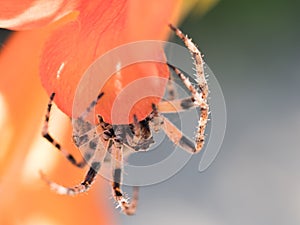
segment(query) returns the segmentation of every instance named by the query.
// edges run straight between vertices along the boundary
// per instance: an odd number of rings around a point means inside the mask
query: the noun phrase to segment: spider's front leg
[[[50,99],[48,105],[44,123],[42,130],[42,136],[47,140],[56,148],[61,152],[68,161],[77,167],[83,168],[86,164],[86,158],[85,156],[83,160],[77,161],[73,155],[71,154],[58,143],[52,136],[49,132],[49,123],[50,115],[55,95],[55,93],[51,93]],[[85,111],[80,117],[75,120],[75,124],[77,124],[81,125],[88,122],[83,121],[86,116],[97,103],[99,100],[103,95],[102,91],[93,102],[92,101]],[[86,137],[90,140],[92,135],[96,132],[92,131],[91,131],[81,136],[75,137],[79,140],[74,139],[76,147],[80,147],[80,145],[84,144],[84,142],[83,138]],[[86,136],[89,135],[88,137]]]
[[[182,108],[186,107],[187,109],[192,108],[196,106],[200,107],[200,117],[199,119],[197,131],[195,139],[195,147],[196,151],[194,152],[198,152],[203,148],[205,136],[205,131],[208,120],[209,110],[209,106],[202,92],[198,92],[197,90],[192,84],[189,80],[180,70],[175,67],[171,65],[169,65],[179,77],[182,81],[184,85],[188,88],[191,93],[192,97],[190,98],[189,102],[184,102],[188,104],[184,104],[183,105],[184,101],[182,101],[180,105]]]
[[[168,65],[177,75],[181,80],[186,87],[191,93],[191,97],[189,98],[179,100],[175,100],[168,103],[162,102],[157,106],[158,111],[162,113],[165,112],[175,112],[196,107],[200,107],[200,113],[201,113],[198,124],[197,133],[196,133],[194,149],[192,152],[199,152],[203,148],[205,136],[205,131],[208,119],[209,111],[209,106],[207,102],[208,92],[209,94],[207,82],[205,78],[203,65],[203,61],[200,52],[194,43],[185,35],[177,28],[172,25],[169,25],[178,37],[181,38],[184,43],[190,52],[194,60],[194,64],[196,68],[196,80],[198,85],[199,91],[195,88],[189,80],[179,69],[172,65],[168,63]],[[189,151],[193,149],[191,144],[188,138],[184,136],[180,130],[174,126],[171,122],[164,118],[164,124],[163,128],[166,133],[173,142],[182,146],[185,150]]]
[[[124,147],[122,143],[117,139],[115,139],[113,144],[112,147],[112,155],[113,161],[112,159],[113,171],[113,180],[112,184],[113,192],[113,196],[118,205],[126,215],[132,215],[135,213],[137,205],[138,197],[138,187],[133,187],[133,197],[131,203],[129,201],[124,195],[121,188],[122,178],[123,153],[123,151],[122,153]]]
[[[48,105],[44,123],[42,130],[42,136],[51,143],[54,147],[60,151],[69,162],[78,167],[82,168],[85,164],[85,160],[83,160],[79,162],[75,159],[73,155],[72,155],[57,142],[49,133],[48,126],[49,128],[49,123],[50,115],[53,103],[54,97],[55,97],[55,93],[52,93],[50,97],[50,99]]]
[[[196,68],[196,73],[198,86],[200,89],[204,100],[206,100],[208,96],[209,91],[207,83],[204,72],[203,64],[204,64],[201,53],[197,47],[187,35],[183,34],[181,30],[171,24],[169,24],[169,26],[175,33],[184,43],[187,48],[190,52],[194,60],[194,64]]]
[[[206,101],[202,97],[201,93],[197,92],[197,91],[190,82],[187,77],[186,77],[176,68],[170,65],[169,66],[173,69],[183,82],[190,91],[192,95],[192,97],[185,98],[172,101],[168,102],[160,102],[157,107],[153,108],[157,110],[156,114],[158,119],[160,116],[163,123],[161,127],[172,141],[176,144],[180,146],[185,150],[191,153],[197,153],[203,148],[205,136],[205,129],[207,124],[208,118],[208,114],[209,107]],[[172,123],[168,119],[161,115],[161,113],[175,113],[181,111],[187,110],[196,107],[200,107],[200,112],[201,114],[199,119],[197,131],[195,139],[195,144],[187,137]]]
[[[136,146],[139,142],[141,138],[142,134],[141,136],[141,124],[140,124],[136,115],[134,115],[133,118],[133,122],[132,126],[133,136],[131,146]]]

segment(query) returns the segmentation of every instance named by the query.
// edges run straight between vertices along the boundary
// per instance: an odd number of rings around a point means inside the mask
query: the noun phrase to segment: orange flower
[[[68,115],[72,116],[72,108],[75,92],[79,81],[86,70],[96,59],[108,51],[120,45],[140,40],[151,40],[155,39],[162,40],[166,39],[169,31],[167,25],[171,22],[175,23],[174,16],[178,14],[176,10],[165,10],[169,7],[174,8],[181,1],[153,1],[155,2],[147,5],[147,11],[139,10],[144,7],[144,2],[137,0],[126,1],[114,0],[100,1],[83,1],[77,8],[80,12],[76,20],[64,25],[52,33],[47,42],[45,50],[42,55],[40,68],[42,84],[49,94],[56,92],[55,101],[59,108]],[[168,68],[166,65],[155,63],[149,63],[145,66],[137,65],[133,65],[122,71],[122,87],[138,78],[149,76],[169,77]],[[108,82],[106,82],[102,90],[105,94],[96,110],[104,119],[107,123],[112,123],[111,116],[111,110],[119,91],[114,87],[115,81],[119,78],[112,76]],[[120,121],[120,123],[132,122],[133,112],[140,120],[148,116],[152,109],[151,105],[146,101],[135,103],[132,111],[129,115],[129,121]],[[81,113],[92,100],[90,99],[81,98],[80,104],[83,107],[77,106]],[[147,97],[149,102],[156,103],[160,100],[159,98]],[[157,92],[163,95],[165,87],[163,84]],[[159,87],[154,87],[149,84],[147,88],[157,89]],[[88,88],[94,90],[100,87],[91,86]],[[90,85],[95,84],[91,80]],[[91,96],[93,100],[96,96]],[[147,70],[152,73],[146,73]],[[107,8],[113,9],[108,11]],[[152,18],[160,18],[156,20]],[[59,78],[57,75],[59,70]]]
[[[20,31],[13,35],[3,48],[0,57],[0,195],[0,224],[83,224],[87,221],[91,224],[114,224],[108,214],[109,210],[105,204],[108,200],[108,196],[100,186],[94,186],[88,194],[76,197],[59,196],[51,192],[45,184],[39,179],[38,170],[42,169],[54,180],[69,186],[79,183],[84,174],[76,168],[72,168],[62,156],[48,143],[40,135],[42,119],[46,109],[48,98],[41,86],[38,76],[40,73],[43,86],[49,93],[55,91],[57,94],[56,103],[67,115],[71,116],[71,107],[76,86],[80,77],[86,69],[95,59],[109,50],[119,45],[138,40],[149,39],[157,39],[162,40],[168,37],[167,22],[176,23],[181,1],[168,0],[160,1],[119,0],[85,1],[74,0],[70,1],[52,1],[12,0],[0,2],[0,23],[2,27],[18,30],[34,29],[29,31]],[[68,150],[75,152],[69,140],[71,136],[68,118],[56,112],[53,117],[57,121],[50,121],[50,129],[53,134]],[[157,76],[162,71],[168,72],[165,66],[152,64]],[[57,73],[63,62],[65,66],[57,80]],[[109,102],[116,94],[112,93],[105,101]],[[136,75],[142,74],[140,68],[129,72],[135,71]],[[110,90],[111,86],[107,86],[105,90]],[[87,105],[83,99],[83,105]]]
[[[72,1],[72,4],[62,1],[58,4],[51,4],[51,8],[47,8],[44,14],[38,13],[39,21],[31,21],[30,17],[26,23],[17,24],[17,19],[4,23],[16,27],[29,28],[44,25],[45,21],[54,20],[61,17],[65,14],[70,17],[70,7],[73,7],[73,20],[66,23],[62,24],[52,32],[48,38],[41,56],[40,68],[40,72],[42,83],[49,95],[54,91],[56,94],[55,101],[59,108],[68,115],[72,117],[72,107],[75,91],[78,85],[80,79],[90,64],[97,58],[109,50],[123,44],[140,40],[152,40],[154,39],[163,40],[167,38],[168,30],[168,22],[176,23],[175,15],[178,15],[178,8],[180,0],[176,1],[156,1],[146,4],[138,0],[104,0],[100,1]],[[144,66],[131,66],[131,68],[123,71],[121,76],[127,79],[123,86],[139,77],[149,76],[150,72],[145,74],[146,69],[151,71],[151,76],[168,77],[168,69],[166,65],[154,63],[149,63]],[[118,93],[114,87],[116,77],[112,77],[110,81],[106,83],[102,90],[106,93],[97,109],[98,114],[101,114],[106,122],[111,122],[110,114],[113,103]],[[147,104],[143,101],[134,105],[128,122],[132,122],[133,112],[137,115],[139,119],[143,119],[152,111],[151,104]],[[79,109],[83,110],[91,100],[82,98],[80,104]],[[45,3],[37,3],[29,9],[45,8]],[[30,12],[24,12],[23,13],[17,12],[12,15],[22,18]],[[156,103],[161,99],[159,98],[147,97],[149,101]],[[157,92],[162,95],[165,88],[163,84]],[[148,84],[149,88],[159,88]],[[142,8],[147,8],[147,10],[139,10]],[[119,121],[124,123],[128,121]],[[29,4],[22,3],[26,6]],[[58,78],[58,70],[60,74]]]

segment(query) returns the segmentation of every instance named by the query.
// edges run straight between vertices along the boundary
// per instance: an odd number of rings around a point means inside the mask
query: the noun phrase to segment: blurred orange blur
[[[72,186],[79,183],[84,175],[84,171],[72,167],[54,147],[41,137],[41,129],[48,101],[48,97],[39,80],[39,73],[40,57],[43,52],[43,47],[47,39],[57,27],[70,21],[77,17],[77,12],[73,12],[61,19],[45,27],[29,31],[22,31],[15,33],[3,47],[0,56],[0,181],[0,224],[5,225],[26,224],[85,224],[88,220],[89,224],[115,224],[110,212],[112,206],[107,206],[111,194],[106,192],[107,188],[103,188],[103,183],[108,184],[99,179],[88,193],[76,197],[62,196],[53,193],[45,183],[39,178],[39,169],[44,170],[50,179],[67,186]],[[50,131],[65,147],[79,156],[71,142],[71,127],[69,118],[56,109],[50,121]],[[166,11],[171,12],[172,17],[178,18],[181,0],[171,1],[156,1],[152,3],[142,4],[138,1],[129,1],[138,14],[143,16],[145,11],[156,10],[158,3],[161,12]],[[151,26],[151,34],[156,33],[160,23],[160,17],[155,17],[147,20],[153,26],[143,25],[148,32]],[[131,21],[132,31],[130,35],[136,34],[140,36],[142,32],[140,28],[142,19],[137,21]],[[110,41],[109,37],[104,40]]]

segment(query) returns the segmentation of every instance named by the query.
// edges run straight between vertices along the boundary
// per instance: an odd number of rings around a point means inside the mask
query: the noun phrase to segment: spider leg
[[[96,176],[100,169],[102,163],[105,156],[106,151],[109,145],[109,141],[105,142],[105,146],[102,145],[102,141],[99,141],[98,143],[96,152],[93,159],[91,163],[91,165],[87,173],[86,174],[85,178],[80,184],[73,187],[66,187],[56,183],[50,180],[41,172],[40,173],[43,180],[49,185],[52,190],[59,194],[64,195],[75,195],[88,191],[92,184],[95,179]]]
[[[197,152],[201,150],[204,144],[204,136],[206,126],[208,119],[209,110],[209,106],[207,103],[207,97],[209,92],[207,82],[205,78],[204,70],[203,65],[204,63],[200,52],[194,43],[185,35],[177,28],[170,24],[169,26],[175,33],[179,38],[181,38],[185,45],[188,49],[193,57],[196,70],[196,79],[200,92],[196,90],[187,77],[185,77],[183,73],[178,69],[172,65],[168,64],[170,68],[172,68],[192,94],[193,99],[197,105],[199,105],[201,111],[201,115],[199,121],[197,132],[195,139],[196,145],[196,150]]]
[[[151,122],[152,128],[156,131],[162,128],[172,142],[181,147],[185,150],[190,153],[195,153],[199,152],[202,148],[204,143],[204,134],[205,128],[207,121],[203,121],[205,122],[204,127],[201,125],[203,122],[202,113],[201,115],[197,132],[195,140],[195,143],[192,141],[186,136],[170,121],[167,118],[160,114],[159,109],[160,108],[155,105],[152,106],[153,109]],[[170,103],[170,105],[163,105],[169,107],[165,108],[162,112],[166,113],[167,112],[175,112],[176,108],[179,108],[175,101],[174,105]],[[201,114],[204,110],[205,113],[205,108],[203,110],[201,106],[200,105],[201,110]],[[207,105],[205,102],[203,102],[205,107]],[[192,105],[197,104],[192,101],[190,101],[194,104]]]
[[[167,98],[169,100],[173,100],[175,99],[177,94],[176,89],[174,86],[174,81],[172,75],[173,74],[170,74],[166,88],[167,90],[167,95],[168,93]]]
[[[89,106],[86,108],[85,112],[82,113],[79,117],[79,119],[84,119],[88,114],[96,105],[100,99],[104,94],[102,91],[100,94],[98,94],[97,98],[91,102]]]
[[[158,108],[157,106],[153,104],[152,107],[153,111],[152,112],[151,125],[154,130],[154,131],[158,131],[159,129],[163,129],[171,141],[175,144],[179,146],[186,151],[190,153],[196,153],[197,151],[194,142],[187,137],[170,121],[165,117],[159,113]]]
[[[179,146],[186,151],[190,153],[195,153],[199,151],[196,147],[193,141],[191,140],[180,131],[172,122],[162,115],[160,116],[163,121],[163,125],[161,127],[167,135],[171,141],[175,144]]]
[[[139,142],[141,138],[141,124],[140,124],[136,115],[134,115],[133,122],[133,130],[132,128],[133,132],[133,136],[131,145],[134,146],[136,146]]]
[[[128,198],[124,197],[124,195],[121,188],[122,178],[123,153],[123,144],[118,140],[114,140],[114,144],[112,146],[112,156],[114,160],[112,160],[113,168],[113,180],[112,184],[113,192],[113,196],[115,200],[118,204],[118,207],[121,207],[122,211],[126,214],[128,215],[132,215],[135,213],[137,205],[138,197],[138,187],[133,187],[133,197],[131,203],[129,202]]]
[[[83,158],[82,163],[85,165],[91,160],[96,152],[99,140],[99,136],[95,137],[88,140],[91,140],[84,144],[79,147],[79,151],[80,151]]]
[[[196,145],[196,152],[200,151],[204,145],[205,131],[208,119],[209,111],[209,106],[207,103],[206,99],[202,98],[204,97],[203,93],[199,93],[189,80],[180,70],[173,66],[169,64],[168,64],[174,71],[179,77],[187,88],[188,88],[192,95],[192,97],[194,104],[198,105],[200,108],[201,113],[198,125],[198,127],[195,139]]]
[[[163,101],[159,102],[157,106],[157,110],[161,113],[176,113],[182,111],[188,110],[193,108],[198,107],[198,105],[193,97],[188,97],[186,98],[178,99],[170,101]]]
[[[204,63],[201,54],[199,50],[196,46],[192,41],[192,40],[188,38],[188,36],[183,34],[179,29],[175,27],[171,24],[169,24],[169,26],[175,33],[184,43],[190,52],[194,60],[195,65],[196,69],[196,73],[198,85],[202,93],[202,96],[204,100],[206,100],[209,92],[208,89],[207,80],[206,82],[203,65]]]
[[[47,111],[45,117],[44,125],[42,131],[42,136],[47,140],[55,147],[60,151],[61,151],[65,158],[71,163],[77,167],[83,168],[86,164],[86,159],[85,155],[83,161],[77,161],[73,155],[71,154],[58,143],[52,136],[49,132],[48,127],[49,127],[49,123],[50,115],[55,95],[55,93],[52,93],[48,104]],[[99,99],[103,96],[103,95],[102,91],[97,97],[97,99],[91,102],[91,103],[82,116],[75,120],[78,121],[83,121],[83,119],[97,103]],[[79,139],[87,135],[85,134],[77,138],[79,138]],[[79,146],[75,140],[75,145]],[[74,135],[73,138],[74,140]],[[87,157],[88,159],[88,154]]]
[[[97,127],[92,126],[89,122],[81,120],[82,119],[78,119],[73,122],[73,134],[72,138],[74,143],[81,153],[83,157],[82,164],[87,164],[93,156],[97,147],[100,136],[102,136],[104,132],[103,129],[101,129],[100,125],[95,126]]]
[[[47,140],[62,153],[67,160],[74,165],[81,168],[85,165],[84,161],[77,162],[73,155],[72,155],[59,144],[49,133],[48,126],[49,126],[49,122],[50,114],[52,106],[55,93],[52,93],[49,101],[44,123],[42,131],[42,136]]]

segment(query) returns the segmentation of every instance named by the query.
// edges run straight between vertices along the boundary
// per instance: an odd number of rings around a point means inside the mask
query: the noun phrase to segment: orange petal
[[[50,1],[46,0],[41,1],[27,0],[10,0],[8,1],[0,1],[0,27],[15,30],[21,30],[37,28],[42,27],[48,24],[61,18],[75,10],[80,3],[80,0],[54,0]]]
[[[108,51],[120,45],[135,41],[152,39],[163,40],[167,37],[168,29],[168,22],[176,23],[177,19],[176,17],[181,1],[168,0],[164,1],[148,1],[147,3],[135,0],[104,0],[100,2],[94,1],[87,1],[79,7],[80,14],[77,19],[63,26],[54,32],[48,41],[42,54],[40,70],[42,83],[48,93],[56,92],[56,97],[55,101],[59,108],[68,115],[72,116],[72,106],[76,89],[80,79],[86,70],[93,61]],[[159,63],[152,63],[147,66],[135,66],[127,71],[121,71],[122,77],[128,77],[127,81],[121,81],[123,86],[136,79],[145,76],[150,76],[168,78],[168,70],[167,66]],[[102,90],[106,92],[96,110],[98,114],[104,116],[106,122],[112,122],[111,113],[113,104],[119,92],[114,86],[114,82],[106,82]],[[149,97],[143,101],[139,101],[134,107],[134,109],[127,113],[129,117],[119,119],[116,123],[125,123],[132,122],[133,114],[138,114],[138,119],[143,119],[152,111],[151,104],[159,101],[160,97],[153,98]],[[91,98],[82,97],[79,108],[83,110],[87,107],[91,100]],[[157,85],[157,96],[161,96],[164,91],[164,84]],[[99,87],[90,87],[97,92]],[[156,89],[152,85],[148,89]],[[151,74],[145,72],[146,70],[151,71]],[[118,78],[112,78],[113,81]],[[96,98],[95,94],[92,99]],[[144,88],[148,88],[146,84]]]

